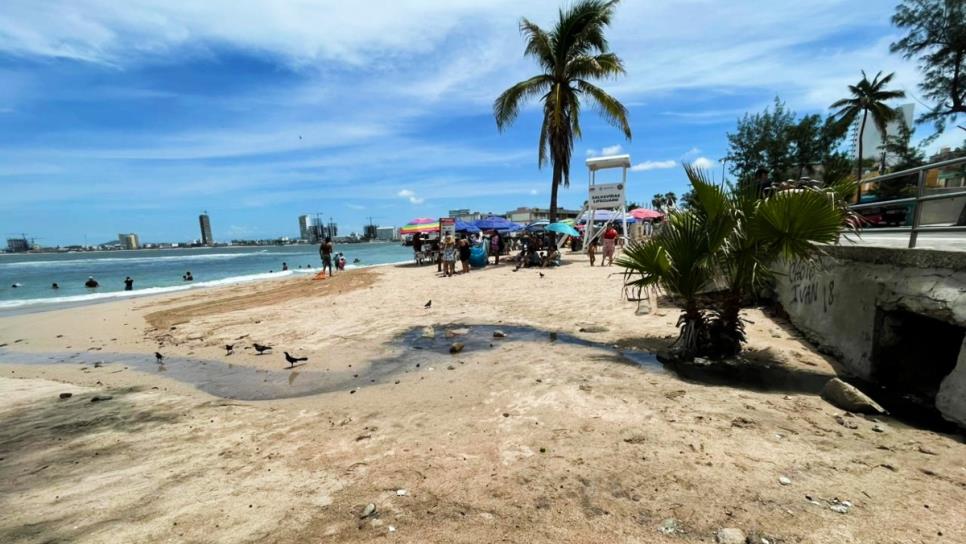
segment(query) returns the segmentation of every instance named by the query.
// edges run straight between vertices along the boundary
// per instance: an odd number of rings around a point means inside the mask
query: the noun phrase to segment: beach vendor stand
[[[405,236],[411,236],[417,234],[434,234],[438,236],[440,231],[440,224],[437,219],[429,218],[417,218],[412,220],[406,225],[400,228],[400,235]],[[432,240],[425,240],[425,246],[419,251],[414,251],[414,260],[419,264],[426,262],[436,262],[436,252],[431,249]]]

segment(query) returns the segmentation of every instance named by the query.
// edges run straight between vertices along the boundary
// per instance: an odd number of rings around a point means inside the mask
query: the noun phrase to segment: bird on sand
[[[164,357],[161,353],[157,352],[156,351],[154,355],[155,355],[157,363],[159,363],[159,364],[163,362]]]
[[[257,351],[259,355],[263,354],[264,352],[272,349],[272,347],[268,346],[261,345],[257,343],[253,343],[253,348]]]
[[[432,302],[432,300],[429,300],[424,306],[424,308],[428,309],[431,308]]]
[[[234,344],[226,344],[225,346],[226,352],[226,356],[234,354],[233,353]]]
[[[545,276],[544,273],[540,272],[539,275],[542,279]]]
[[[306,357],[295,357],[291,355],[287,352],[284,352],[285,357],[286,361],[290,364],[290,367],[294,367],[297,362],[303,362],[309,359]]]

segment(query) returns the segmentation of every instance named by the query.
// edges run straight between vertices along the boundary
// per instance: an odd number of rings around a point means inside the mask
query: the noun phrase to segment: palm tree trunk
[[[863,110],[863,117],[858,137],[857,178],[858,182],[856,190],[856,202],[857,204],[861,203],[861,196],[862,186],[861,188],[862,172],[863,146],[864,131],[867,118],[868,110]]]
[[[686,301],[684,310],[678,321],[678,325],[680,329],[678,338],[673,345],[674,350],[678,352],[685,360],[691,360],[696,356],[703,355],[706,342],[706,325],[704,316],[698,308],[696,300]]]
[[[558,189],[561,182],[562,174],[562,166],[554,162],[553,167],[553,173],[550,204],[549,221],[552,223],[556,222],[557,216],[557,209]]]

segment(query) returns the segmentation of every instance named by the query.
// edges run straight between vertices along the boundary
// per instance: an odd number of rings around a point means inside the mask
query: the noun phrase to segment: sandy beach
[[[835,361],[817,352],[786,322],[758,309],[747,310],[750,341],[744,362],[771,377],[763,383],[723,383],[667,371],[650,354],[673,341],[678,311],[665,302],[648,309],[622,299],[620,268],[590,268],[582,256],[567,255],[563,267],[541,271],[500,266],[450,278],[436,278],[435,267],[395,266],[352,271],[320,282],[305,278],[255,283],[0,318],[0,542],[374,542],[713,542],[720,528],[740,528],[752,543],[966,542],[966,447],[959,436],[919,428],[890,417],[846,414],[818,397],[819,386],[836,373]],[[303,385],[297,397],[245,401],[271,380],[281,380],[261,394],[281,397]],[[238,373],[237,395],[214,380]],[[288,370],[283,351],[309,360]],[[154,351],[164,355],[168,369],[157,368]],[[254,342],[274,348],[257,356]],[[453,343],[465,344],[460,353],[447,353]]]

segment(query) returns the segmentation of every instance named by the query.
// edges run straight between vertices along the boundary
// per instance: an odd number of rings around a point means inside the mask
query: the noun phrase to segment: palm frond
[[[546,92],[553,80],[547,75],[538,75],[517,83],[505,91],[494,101],[493,108],[494,115],[498,128],[502,130],[516,119],[523,101]]]
[[[520,30],[527,41],[524,54],[536,58],[543,69],[548,72],[552,72],[554,67],[554,57],[551,39],[547,32],[534,23],[523,17],[520,23]]]
[[[760,202],[757,211],[749,225],[749,232],[772,247],[776,255],[788,259],[808,259],[816,250],[816,244],[834,243],[838,238],[843,222],[843,213],[827,195],[817,191],[797,190],[789,190],[776,193]]]
[[[573,58],[568,62],[565,70],[567,78],[574,79],[603,78],[614,77],[625,73],[623,63],[619,57],[612,53],[604,53],[597,55],[580,55]]]
[[[627,139],[631,139],[632,135],[628,120],[628,111],[626,107],[616,99],[598,87],[584,80],[577,80],[576,83],[578,91],[590,97],[595,104],[598,112],[608,123],[622,131]]]

